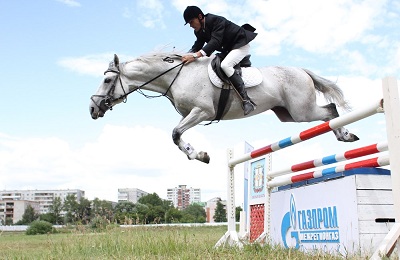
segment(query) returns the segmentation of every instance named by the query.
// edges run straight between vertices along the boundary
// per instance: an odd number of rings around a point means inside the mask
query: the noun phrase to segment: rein
[[[182,62],[177,65],[176,65],[160,74],[144,83],[136,88],[125,93],[119,97],[115,99],[112,99],[112,101],[118,101],[122,99],[126,102],[127,98],[128,95],[136,91],[137,91],[141,94],[147,98],[155,98],[159,97],[166,96],[173,84],[183,68],[184,62]],[[181,66],[178,71],[174,78],[165,92],[165,93],[158,95],[154,96],[146,95],[141,89],[141,88],[157,79],[162,76],[173,70],[180,66]],[[163,59],[164,62],[173,63],[174,61],[171,57],[167,57]],[[121,84],[122,89],[123,89],[122,85],[122,81]],[[120,72],[117,73],[120,74]]]

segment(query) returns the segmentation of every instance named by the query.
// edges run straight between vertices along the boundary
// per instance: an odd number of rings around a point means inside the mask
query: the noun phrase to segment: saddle
[[[251,67],[250,55],[246,55],[242,61],[234,67],[235,71],[241,76],[245,84],[245,88],[252,87],[261,84],[262,80],[263,80],[262,75],[258,68]],[[208,72],[209,78],[213,85],[219,88],[231,88],[229,79],[221,69],[221,63],[225,55],[219,53],[218,55],[217,53],[208,66]]]
[[[229,78],[226,75],[221,68],[221,64],[222,60],[226,57],[226,54],[219,53],[215,55],[215,56],[211,62],[211,68],[222,81],[227,84],[230,84]],[[238,64],[234,66],[235,72],[241,76],[242,76],[242,67],[251,67],[251,63],[250,59],[251,55],[246,55],[239,64]]]
[[[218,53],[212,60],[208,67],[208,72],[210,80],[216,87],[221,88],[221,90],[216,116],[209,124],[210,124],[214,121],[219,121],[223,117],[224,113],[230,93],[230,91],[233,87],[231,84],[229,78],[225,74],[221,68],[221,61],[225,58],[226,54]],[[251,63],[250,59],[251,55],[246,55],[239,64],[234,67],[236,73],[238,73],[243,79],[246,88],[251,87],[258,85],[262,82],[262,74],[257,68],[251,67]]]

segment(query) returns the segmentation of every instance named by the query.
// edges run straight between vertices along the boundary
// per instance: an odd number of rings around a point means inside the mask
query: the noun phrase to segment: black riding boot
[[[240,75],[235,72],[229,79],[232,84],[238,92],[240,95],[242,99],[242,104],[244,112],[244,115],[246,115],[253,111],[255,108],[255,103],[251,101],[246,92],[243,80]]]

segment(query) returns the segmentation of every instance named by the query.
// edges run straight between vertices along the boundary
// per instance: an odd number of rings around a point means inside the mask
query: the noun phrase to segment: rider
[[[208,14],[204,15],[201,9],[196,6],[188,6],[183,13],[184,20],[194,29],[194,33],[197,38],[190,51],[194,54],[182,56],[182,62],[189,63],[200,57],[205,56],[209,56],[216,50],[221,52],[225,57],[221,64],[221,68],[228,77],[232,84],[241,96],[245,116],[255,109],[254,103],[250,100],[245,89],[243,80],[240,75],[236,73],[233,67],[239,63],[249,52],[250,47],[249,42],[253,40],[257,34],[252,31],[246,30],[223,17],[212,14]]]

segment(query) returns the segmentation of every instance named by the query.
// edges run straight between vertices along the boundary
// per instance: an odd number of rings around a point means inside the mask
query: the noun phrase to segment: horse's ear
[[[117,67],[119,67],[119,59],[117,55],[115,53],[114,56],[114,65]]]

